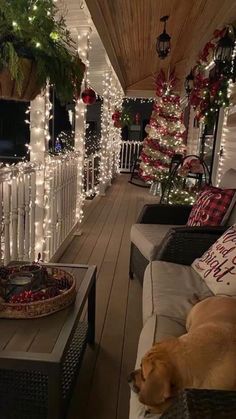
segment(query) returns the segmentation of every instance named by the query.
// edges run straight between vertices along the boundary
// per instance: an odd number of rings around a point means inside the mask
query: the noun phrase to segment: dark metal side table
[[[87,343],[94,345],[95,329],[95,311],[96,267],[84,265],[56,264],[46,264],[50,267],[58,267],[70,271],[75,276],[77,289],[77,296],[74,304],[63,310],[43,318],[20,320],[0,319],[0,419],[60,419],[65,417],[68,404]],[[87,302],[87,319],[82,320],[86,302]]]

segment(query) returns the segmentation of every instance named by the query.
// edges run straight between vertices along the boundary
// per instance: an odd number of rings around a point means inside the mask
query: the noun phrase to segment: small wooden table
[[[0,319],[0,419],[59,419],[65,416],[73,387],[87,342],[94,345],[95,329],[95,310],[96,266],[61,264],[46,264],[50,267],[58,267],[70,271],[75,276],[77,288],[77,296],[74,304],[67,308],[51,315],[36,319],[16,320]],[[87,319],[83,317],[86,301],[87,303]]]

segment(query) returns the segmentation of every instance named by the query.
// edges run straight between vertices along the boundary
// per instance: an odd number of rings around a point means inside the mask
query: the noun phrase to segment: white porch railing
[[[92,155],[85,159],[83,185],[78,185],[80,177],[82,160],[79,153],[74,151],[58,156],[47,155],[44,165],[28,162],[0,168],[0,260],[6,264],[12,260],[36,260],[39,252],[44,261],[50,260],[63,242],[76,225],[81,215],[83,199],[87,196],[95,195],[98,191],[100,155],[99,153]]]
[[[48,157],[46,161],[45,176],[45,195],[44,200],[45,212],[44,221],[45,243],[44,254],[48,260],[52,257],[73,228],[78,220],[77,217],[77,193],[78,187],[77,183],[78,175],[78,169],[80,162],[80,156],[75,157],[75,152],[70,152],[65,155]]]
[[[0,237],[1,259],[5,264],[11,260],[15,260],[19,259],[24,260],[34,259],[35,253],[35,212],[36,190],[36,170],[42,170],[39,166],[28,163],[24,163],[19,167],[15,166],[11,167],[4,167],[0,169],[0,225],[1,233]]]
[[[143,142],[139,141],[122,141],[121,145],[120,160],[120,171],[123,172],[131,172],[133,164],[136,158],[139,156],[141,147],[142,147]]]
[[[99,176],[99,170],[100,160],[101,158],[99,153],[95,153],[85,158],[84,163],[84,188],[85,196],[89,197],[94,195],[98,192]]]

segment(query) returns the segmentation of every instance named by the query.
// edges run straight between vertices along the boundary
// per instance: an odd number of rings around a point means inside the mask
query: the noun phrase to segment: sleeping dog
[[[132,389],[138,394],[140,402],[147,406],[149,413],[162,413],[167,409],[178,392],[185,388],[210,389],[236,390],[236,298],[215,296],[206,299],[196,304],[189,313],[186,324],[187,333],[178,338],[172,338],[164,340],[154,345],[151,349],[142,359],[141,368],[131,373],[129,379]]]

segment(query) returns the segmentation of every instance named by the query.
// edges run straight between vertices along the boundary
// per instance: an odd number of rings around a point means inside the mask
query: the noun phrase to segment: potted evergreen
[[[66,26],[64,18],[59,16],[59,12],[53,0],[0,0],[0,95],[2,98],[18,100],[33,100],[45,85],[48,79],[55,85],[56,93],[59,99],[64,102],[70,100],[74,94],[78,95],[85,67],[76,53],[75,45]]]

